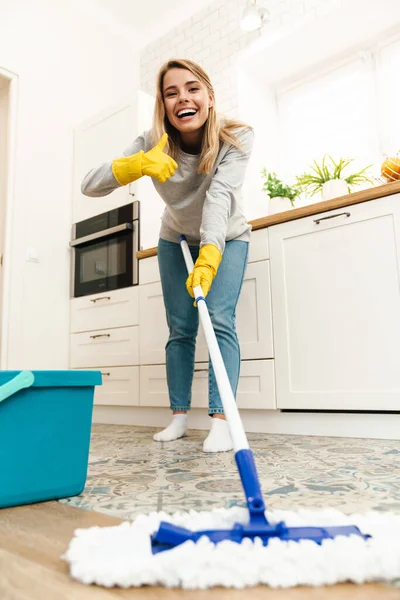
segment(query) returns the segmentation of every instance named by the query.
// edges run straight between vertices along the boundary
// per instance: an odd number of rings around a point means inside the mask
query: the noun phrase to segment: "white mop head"
[[[319,586],[348,581],[360,584],[372,581],[390,582],[400,577],[400,515],[376,512],[349,516],[332,509],[317,512],[304,509],[297,512],[281,511],[267,511],[266,516],[272,524],[283,520],[289,526],[310,526],[355,525],[373,537],[366,541],[357,536],[338,537],[333,540],[326,540],[320,545],[310,541],[288,542],[273,539],[264,547],[259,539],[253,542],[246,538],[240,545],[226,540],[214,546],[205,536],[196,543],[189,541],[173,549],[152,555],[150,537],[158,528],[160,521],[164,520],[194,530],[231,528],[235,522],[248,523],[248,510],[236,507],[228,510],[223,509],[205,512],[178,513],[172,516],[164,513],[152,513],[114,527],[94,527],[76,530],[63,559],[69,563],[71,577],[83,583],[104,586],[137,587],[145,585],[158,585],[188,589],[204,589],[216,586],[239,588],[264,584],[274,588],[304,585]]]

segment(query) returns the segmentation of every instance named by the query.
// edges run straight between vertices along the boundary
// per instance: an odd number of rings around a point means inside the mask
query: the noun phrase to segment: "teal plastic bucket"
[[[102,383],[101,371],[0,371],[0,508],[76,496],[83,491],[86,481],[88,465],[94,395],[94,387]]]

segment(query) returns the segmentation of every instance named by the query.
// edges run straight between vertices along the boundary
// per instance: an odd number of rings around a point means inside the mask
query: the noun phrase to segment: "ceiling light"
[[[265,7],[260,4],[256,6],[256,0],[249,0],[245,8],[240,24],[242,30],[249,32],[254,31],[262,26],[266,19],[269,13]]]

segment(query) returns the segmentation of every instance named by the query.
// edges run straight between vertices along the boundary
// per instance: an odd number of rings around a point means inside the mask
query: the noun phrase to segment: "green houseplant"
[[[293,208],[295,200],[299,195],[300,191],[297,187],[288,185],[278,178],[275,172],[268,172],[265,168],[260,172],[265,180],[262,190],[269,196],[269,213],[272,214]]]
[[[320,165],[315,159],[310,167],[310,173],[306,172],[296,178],[296,187],[301,191],[312,197],[320,192],[324,200],[350,193],[353,187],[367,182],[373,183],[372,179],[368,177],[367,172],[372,165],[369,165],[363,169],[346,176],[344,172],[354,159],[348,158],[340,158],[337,163],[330,155],[326,154],[322,159]]]

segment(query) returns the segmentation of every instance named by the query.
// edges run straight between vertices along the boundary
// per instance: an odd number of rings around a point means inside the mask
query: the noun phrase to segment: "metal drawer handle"
[[[202,369],[194,369],[195,372],[208,372],[208,368],[204,368]]]
[[[338,213],[333,215],[329,215],[321,218],[319,219],[314,220],[314,224],[315,222],[317,225],[322,221],[334,218],[345,215],[346,217],[350,217],[351,215],[352,214],[348,212],[344,212],[342,213]]]
[[[102,372],[100,373],[104,376],[109,376],[112,374],[108,372]]]
[[[102,300],[109,300],[112,298],[108,296],[104,296],[106,297],[95,298],[97,299],[91,299],[90,301],[94,303],[95,303]]]
[[[90,338],[93,339],[104,337],[110,337],[110,334],[98,334],[96,335],[91,335]]]

